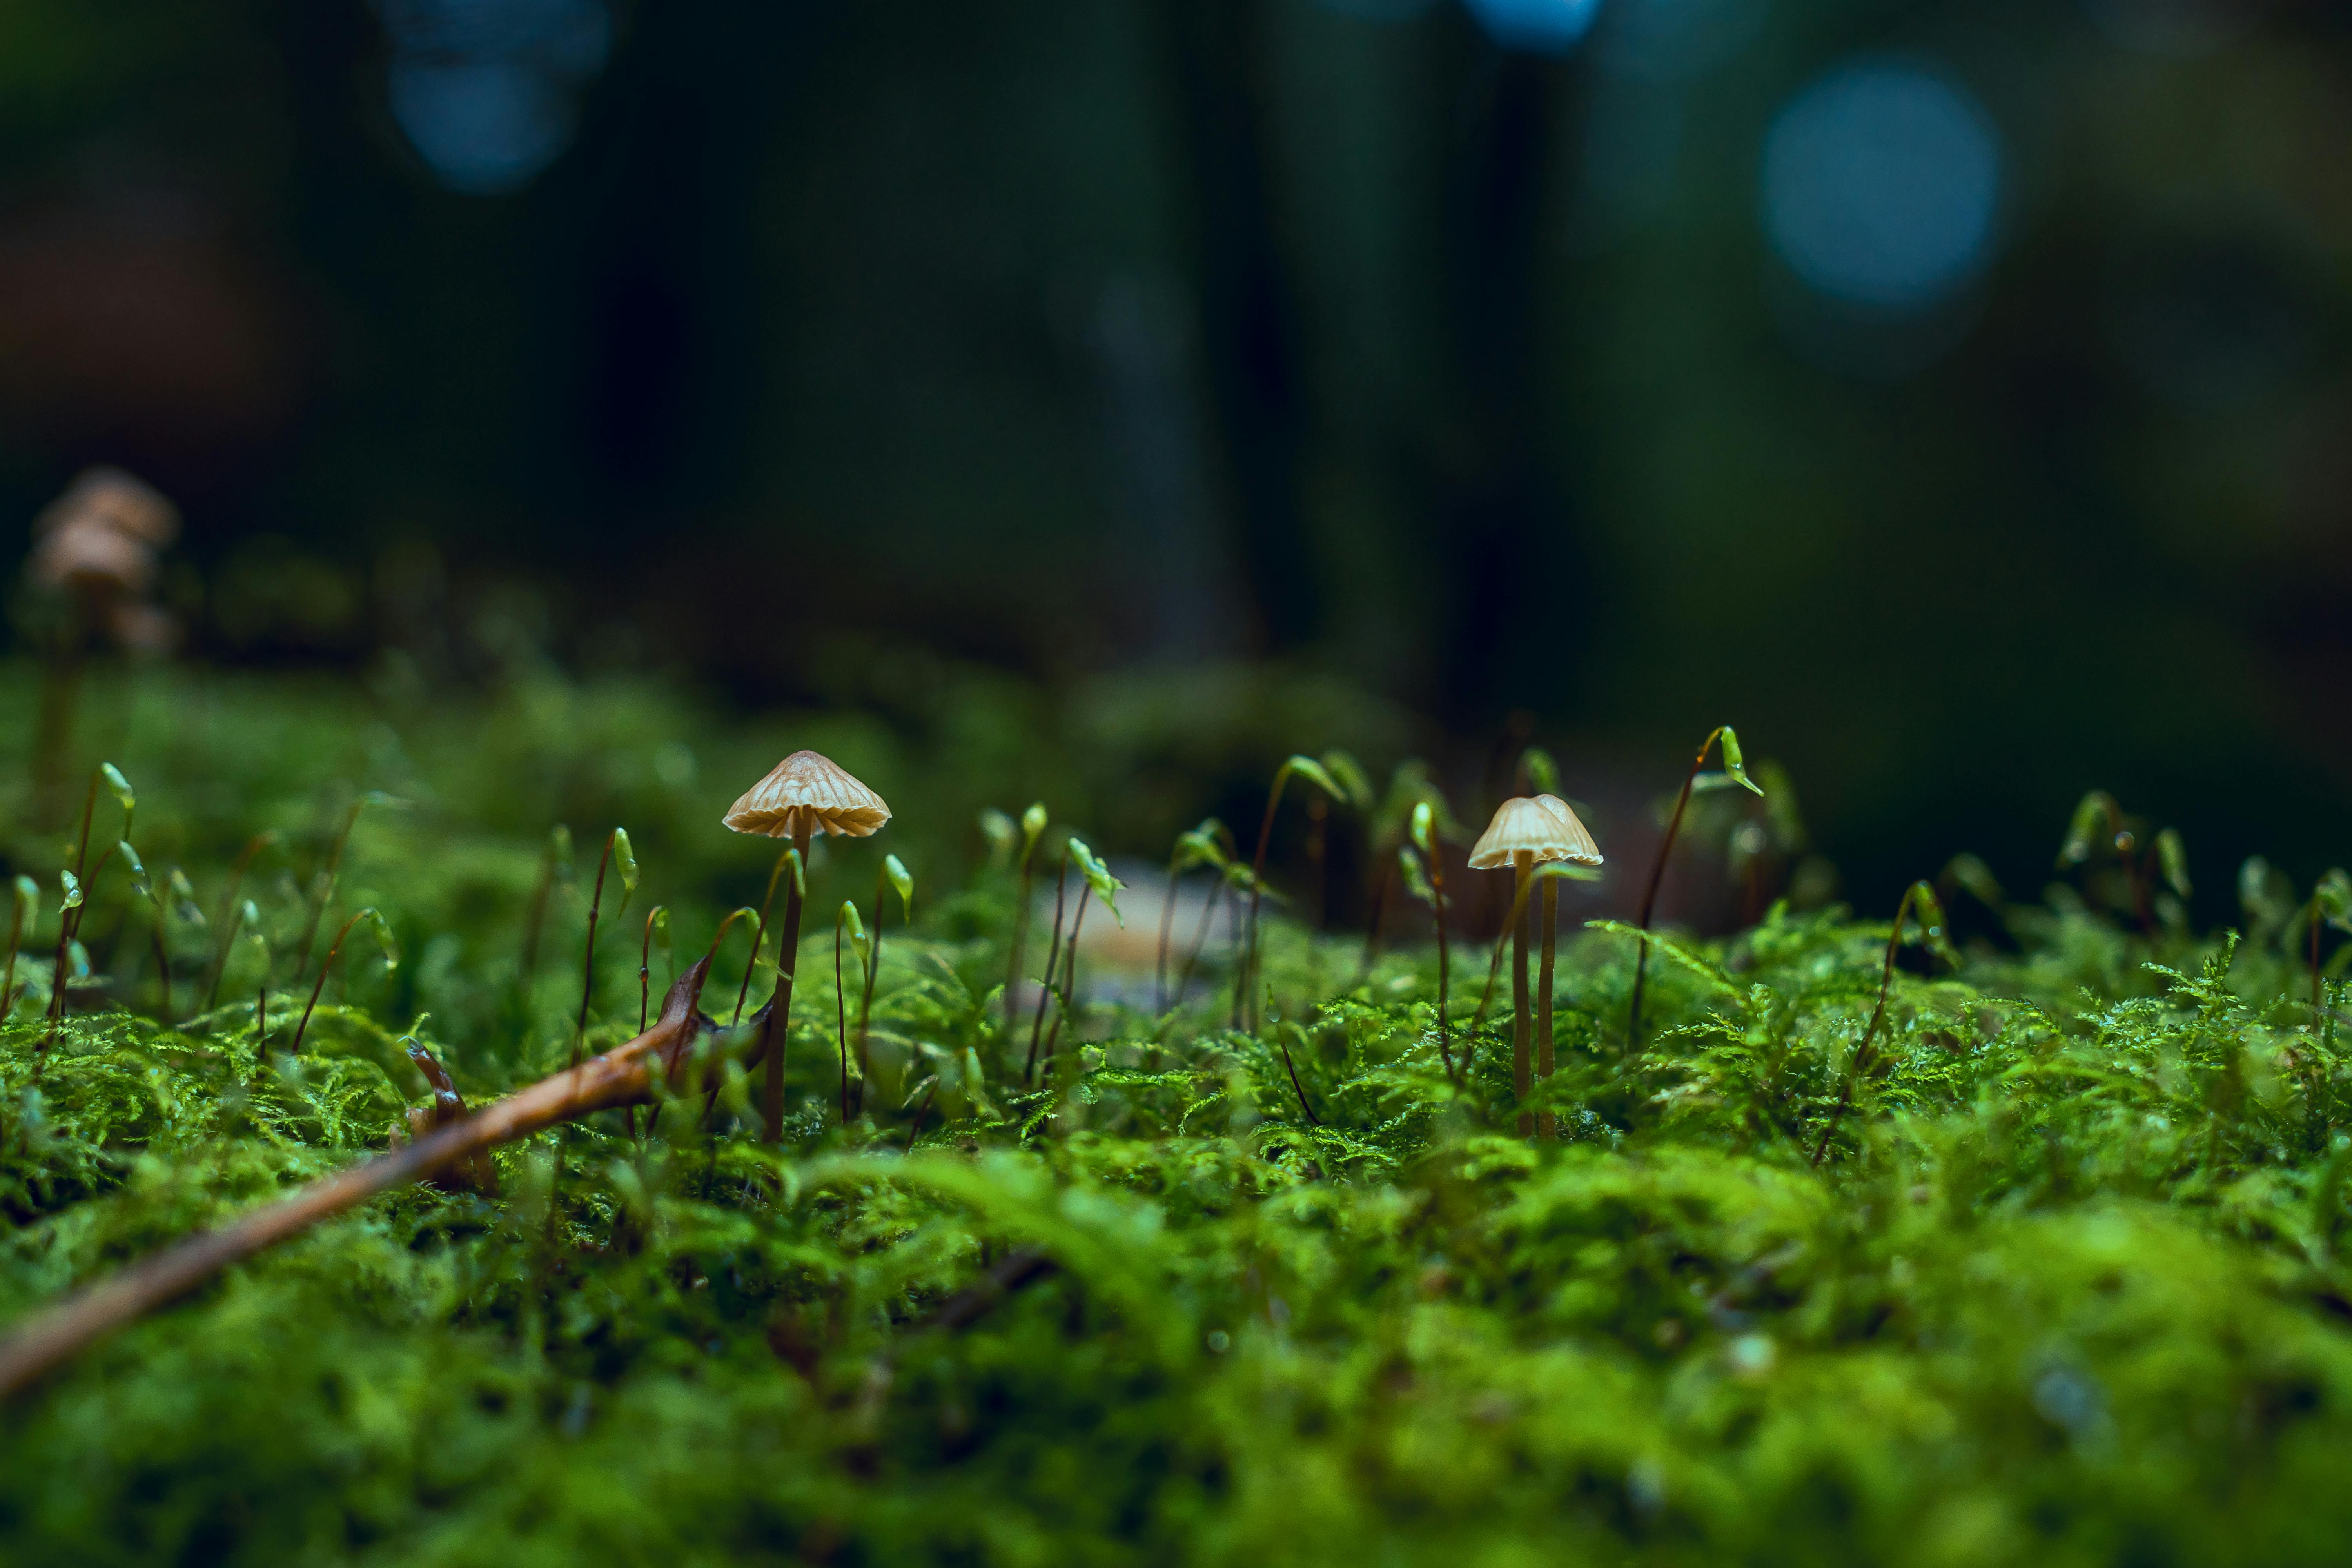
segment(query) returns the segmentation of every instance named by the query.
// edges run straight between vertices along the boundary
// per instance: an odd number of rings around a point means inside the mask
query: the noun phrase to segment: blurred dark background
[[[1643,802],[1672,788],[1700,734],[1724,719],[1789,771],[1819,847],[1865,908],[1967,847],[2030,891],[2087,787],[2185,831],[2211,919],[2227,916],[2236,860],[2259,848],[2304,877],[2342,858],[2352,751],[2338,697],[2352,676],[2352,17],[2344,6],[2183,0],[14,0],[0,10],[0,514],[28,521],[86,463],[121,463],[176,500],[187,521],[167,585],[195,659],[367,667],[389,647],[434,678],[468,679],[492,609],[571,669],[670,671],[752,707],[858,696],[838,672],[907,647],[1068,691],[1108,670],[1258,668],[1360,688],[1461,775],[1524,734],[1558,754],[1570,793]],[[1202,780],[1200,803],[1244,814],[1262,774]]]

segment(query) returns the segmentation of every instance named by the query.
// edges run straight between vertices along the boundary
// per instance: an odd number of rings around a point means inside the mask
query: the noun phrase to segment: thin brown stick
[[[640,981],[641,988],[640,1033],[644,1032],[648,1016],[650,939],[656,921],[665,911],[666,906],[656,905],[646,913],[641,951]]]
[[[152,932],[154,949],[159,966],[161,991],[159,1008],[159,1020],[168,1026],[173,1023],[172,1001],[173,975],[166,942],[164,908],[160,898],[152,900],[155,916]],[[5,995],[5,990],[0,990],[0,995]]]
[[[216,1005],[218,990],[233,939],[242,912],[236,900],[251,861],[262,847],[277,839],[278,833],[273,828],[256,835],[246,843],[236,862],[222,902],[221,936],[208,968],[204,1011],[210,1012]]]
[[[1168,978],[1170,946],[1178,886],[1181,876],[1177,856],[1171,856],[1163,894],[1161,921],[1160,924],[1157,948],[1155,997],[1157,1014],[1163,1017],[1170,1010]]]
[[[1257,961],[1257,947],[1265,872],[1272,826],[1281,795],[1291,772],[1287,762],[1277,772],[1270,789],[1252,863],[1251,898],[1242,955],[1236,973],[1232,1026],[1238,1031],[1255,1016],[1255,997],[1251,994]]]
[[[65,1005],[67,960],[71,942],[89,901],[87,879],[88,849],[95,807],[95,798],[102,774],[93,770],[86,798],[75,871],[76,883],[81,893],[81,903],[73,909],[61,910],[59,930],[51,978],[51,994],[48,1010],[49,1026],[36,1048],[32,1082],[37,1085],[42,1078],[48,1052],[63,1016]]]
[[[1065,912],[1069,851],[1066,843],[1057,879],[1055,918],[1048,943],[1048,961],[1042,977],[1036,1006],[1033,1016],[1029,1047],[1023,1076],[1024,1086],[1032,1081],[1037,1062],[1046,1003],[1052,990],[1052,980],[1060,949]]]
[[[1637,921],[1637,929],[1645,933],[1649,931],[1664,869],[1698,774],[1710,750],[1724,731],[1720,725],[1709,732],[1697,750],[1677,795],[1675,805],[1654,862]],[[1639,1053],[1642,1003],[1645,985],[1648,942],[1638,942],[1636,969],[1629,1005],[1627,1047],[1628,1055]]]
[[[1276,1037],[1283,1058],[1301,1110],[1310,1124],[1320,1127],[1321,1121],[1311,1108],[1292,1056],[1284,1027],[1293,1026],[1277,1026]]]
[[[1230,886],[1222,877],[1212,889],[1204,904],[1190,955],[1180,976],[1171,1008],[1181,1005],[1197,966],[1204,952],[1209,932],[1220,903],[1230,900]]]
[[[1003,998],[1004,1020],[1004,1047],[1009,1054],[1017,1025],[1022,963],[1030,921],[1034,880],[1034,854],[1044,827],[1034,836],[1026,836],[1024,824],[1024,843],[1018,867],[1016,904],[1008,945],[1007,980]]]
[[[341,857],[361,812],[370,802],[370,796],[363,794],[352,803],[332,842],[317,886],[317,902],[310,913],[301,942],[294,980],[297,984],[307,970],[317,931],[331,901]]]
[[[12,1010],[15,974],[24,927],[25,901],[11,891],[12,920],[5,977],[0,979],[0,1019],[5,1019]]]
[[[910,1155],[914,1151],[917,1136],[922,1121],[937,1095],[939,1085],[939,1079],[935,1073],[922,1103],[918,1107],[908,1132],[907,1151]]]
[[[374,914],[373,909],[363,909],[353,915],[339,931],[320,968],[289,1048],[289,1055],[299,1055],[300,1043],[327,979],[331,971],[341,946],[352,930],[361,920],[370,918]]]
[[[1391,891],[1396,879],[1396,872],[1392,858],[1382,856],[1384,868],[1374,888],[1357,984],[1361,984],[1370,975],[1376,962]]]
[[[1091,883],[1083,887],[1066,949],[1066,955],[1063,967],[1064,977],[1059,1006],[1045,1043],[1044,1058],[1048,1072],[1055,1057],[1057,1041],[1065,1021],[1070,1015],[1076,1005],[1076,967],[1079,935],[1089,904]]]
[[[24,1320],[0,1344],[0,1399],[12,1395],[103,1336],[187,1292],[216,1272],[374,1196],[571,1119],[652,1100],[663,1077],[676,1079],[702,1028],[695,1008],[708,965],[706,959],[673,986],[658,1025],[626,1044],[531,1086],[467,1117],[244,1215],[220,1230],[191,1237]]]
[[[2312,1005],[2315,1027],[2321,1022],[2323,1004],[2320,963],[2320,931],[2321,920],[2318,895],[2315,889],[2309,908],[2309,959],[2312,976]]]
[[[1307,807],[1309,825],[1307,852],[1310,868],[1309,878],[1315,891],[1315,901],[1311,930],[1319,932],[1324,930],[1328,917],[1328,804],[1318,795],[1311,797]]]
[[[1871,1048],[1886,1010],[1894,965],[1902,937],[1903,928],[1920,884],[1913,883],[1899,901],[1882,966],[1882,979],[1875,1007],[1854,1053],[1839,1098],[1822,1129],[1809,1163],[1815,1168],[1822,1163],[1832,1136],[1853,1099],[1854,1083],[1872,1066]]]
[[[732,1021],[739,1024],[748,995],[748,987],[764,942],[764,934],[778,880],[794,850],[789,847],[781,853],[772,869],[755,923],[752,952],[739,990]],[[804,879],[806,868],[803,864],[800,875]]]
[[[570,1065],[577,1065],[584,1041],[584,1030],[593,991],[595,942],[601,908],[601,894],[619,829],[615,828],[607,837],[600,859],[587,919],[582,994],[570,1056]]]

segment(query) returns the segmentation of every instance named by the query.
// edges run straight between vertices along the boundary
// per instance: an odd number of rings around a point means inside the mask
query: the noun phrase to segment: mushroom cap
[[[180,529],[179,510],[162,493],[121,468],[100,466],[85,470],[35,521],[36,535],[44,535],[81,521],[98,521],[152,548],[171,544]]]
[[[93,516],[84,514],[68,520],[38,540],[27,566],[28,574],[37,583],[51,588],[75,587],[94,593],[143,595],[153,583],[157,568],[152,550],[142,541]]]
[[[1511,867],[1519,853],[1529,854],[1535,863],[1567,860],[1598,865],[1602,859],[1594,840],[1565,803],[1553,795],[1515,797],[1503,802],[1472,851],[1467,863],[1473,869]]]
[[[1546,794],[1536,797],[1537,801],[1552,812],[1561,820],[1567,837],[1574,845],[1565,855],[1559,858],[1583,864],[1599,865],[1603,863],[1604,858],[1588,827],[1581,822],[1567,801],[1556,795]]]
[[[860,837],[874,834],[892,815],[886,802],[861,782],[821,753],[804,750],[789,755],[733,805],[723,819],[726,826],[737,832],[787,838],[820,833]]]

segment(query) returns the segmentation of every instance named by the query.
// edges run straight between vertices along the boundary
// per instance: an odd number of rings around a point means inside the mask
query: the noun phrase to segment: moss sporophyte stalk
[[[1601,852],[1634,826],[1570,804],[1578,765],[1527,752],[1468,856],[1430,770],[1403,763],[1381,799],[1326,754],[1327,815],[1245,856],[1213,819],[1177,838],[1163,903],[1127,937],[1097,796],[973,821],[973,761],[820,715],[807,736],[888,788],[902,815],[821,754],[797,752],[738,804],[723,834],[697,788],[607,784],[678,737],[674,714],[583,690],[528,743],[529,774],[608,781],[515,809],[478,721],[412,720],[384,789],[416,805],[346,818],[352,793],[238,730],[127,741],[83,814],[19,843],[0,1071],[0,1551],[8,1562],[1391,1562],[2334,1563],[2352,1529],[2340,1458],[2352,1440],[2352,1063],[2342,1043],[2352,879],[2248,864],[2220,930],[2190,925],[2189,845],[2108,803],[2003,862],[2062,870],[2042,903],[2010,900],[1984,860],[1960,856],[1877,919],[1769,900],[1753,925],[1699,937],[1664,892],[1641,922],[1583,919]],[[300,756],[364,756],[370,728],[261,682],[236,722],[320,726]],[[792,1006],[803,946],[835,942],[835,998]],[[1459,1005],[1452,949],[1492,939],[1486,1008]],[[737,779],[774,756],[771,736],[694,736]],[[1042,956],[1026,938],[1040,856],[1063,892]],[[599,884],[548,825],[607,825]],[[1477,907],[1472,865],[1511,873],[1512,897]],[[640,879],[659,903],[604,942]],[[530,963],[529,922],[572,963]]]

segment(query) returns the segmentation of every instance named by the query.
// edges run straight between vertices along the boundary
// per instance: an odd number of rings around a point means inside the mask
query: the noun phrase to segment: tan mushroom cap
[[[788,756],[733,805],[723,819],[726,826],[737,832],[787,838],[819,833],[859,837],[873,835],[892,815],[886,802],[853,775],[820,753],[803,750]]]
[[[160,492],[122,469],[103,466],[86,469],[35,521],[37,537],[85,521],[101,523],[144,545],[158,548],[170,544],[177,535],[181,521],[176,507]]]
[[[158,569],[153,552],[146,543],[91,516],[75,518],[40,538],[28,563],[27,573],[36,582],[51,588],[76,587],[99,592],[143,594],[152,586]]]
[[[1529,854],[1535,863],[1564,860],[1590,864],[1603,862],[1595,840],[1565,802],[1556,796],[1547,795],[1535,797],[1515,797],[1503,803],[1471,852],[1467,865],[1479,869],[1512,867],[1518,854]]]

